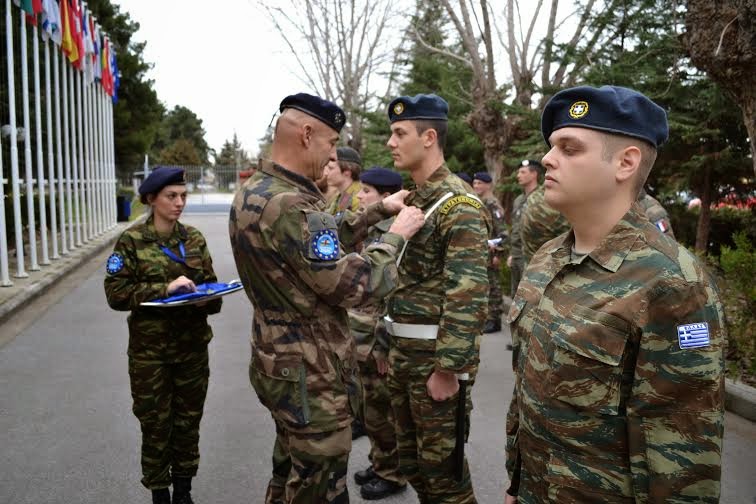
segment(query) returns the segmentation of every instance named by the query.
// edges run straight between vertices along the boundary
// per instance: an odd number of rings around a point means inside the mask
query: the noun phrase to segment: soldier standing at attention
[[[385,331],[376,331],[376,325],[385,308],[384,303],[349,310],[349,325],[356,344],[359,375],[362,392],[362,416],[371,447],[369,455],[370,466],[354,474],[355,482],[360,486],[361,497],[370,500],[380,499],[406,489],[406,480],[400,472],[396,436],[386,376],[388,365],[387,359],[389,344]],[[360,175],[362,189],[357,195],[362,210],[402,189],[403,180],[399,173],[382,167],[373,167]],[[377,241],[390,227],[394,218],[390,218],[376,224],[369,229],[365,245]]]
[[[500,241],[496,244],[489,244],[488,277],[489,281],[488,310],[487,320],[482,333],[493,333],[501,330],[502,302],[500,271],[500,260],[504,249],[503,244],[507,237],[506,223],[504,219],[504,211],[500,203],[493,193],[493,181],[491,175],[486,172],[476,172],[473,177],[473,189],[483,202],[491,215],[493,226],[489,239]]]
[[[668,214],[666,210],[659,201],[648,194],[645,189],[641,189],[640,193],[638,197],[638,202],[640,207],[650,221],[663,233],[674,239],[674,234]]]
[[[357,194],[361,188],[359,177],[361,171],[362,161],[360,154],[351,147],[339,147],[337,150],[337,161],[329,164],[326,169],[325,172],[329,186],[335,187],[339,193],[333,200],[329,208],[329,212],[335,215],[346,210],[357,211],[359,207],[359,202],[357,198]]]
[[[524,269],[525,262],[522,250],[521,227],[521,221],[523,212],[527,204],[527,198],[538,186],[538,176],[543,173],[543,168],[539,161],[532,160],[522,160],[516,174],[517,181],[523,192],[514,199],[511,218],[510,249],[510,254],[507,259],[507,264],[510,268],[511,290],[510,297],[514,298],[519,283]]]
[[[142,438],[141,462],[144,486],[152,491],[153,503],[171,504],[169,486],[173,483],[173,504],[191,504],[191,480],[196,474],[199,462],[199,431],[209,379],[208,344],[213,335],[206,316],[220,312],[222,299],[212,300],[203,305],[169,308],[141,307],[140,303],[196,290],[196,284],[217,282],[204,236],[196,229],[177,222],[186,203],[185,175],[183,168],[156,168],[139,187],[141,203],[151,206],[151,214],[145,223],[133,226],[120,236],[107,262],[104,286],[109,306],[115,310],[130,311],[128,355],[133,411],[141,424]]]
[[[276,124],[270,160],[263,160],[258,170],[237,192],[230,212],[229,233],[237,270],[254,309],[251,340],[250,380],[262,404],[270,410],[276,426],[272,476],[267,489],[265,503],[348,503],[346,477],[351,441],[352,408],[348,392],[356,366],[354,341],[348,331],[346,308],[385,298],[397,285],[396,257],[406,241],[424,222],[421,210],[403,206],[407,191],[401,191],[355,215],[346,210],[339,222],[325,210],[325,200],[313,182],[320,178],[327,163],[336,158],[336,143],[345,120],[343,111],[333,103],[302,93],[286,97],[279,106],[281,114]],[[365,239],[368,227],[398,212],[397,218],[380,240],[365,247],[360,254],[344,252],[343,246],[351,246]]]
[[[523,208],[520,221],[520,229],[521,247],[525,269],[533,256],[543,244],[567,231],[570,226],[566,218],[556,209],[551,206],[545,199],[545,188],[542,184],[530,193]]]
[[[446,141],[448,104],[441,97],[432,94],[397,98],[390,103],[388,111],[392,134],[387,143],[397,168],[408,171],[417,187],[407,201],[425,211],[425,225],[408,243],[399,261],[399,286],[387,303],[386,329],[392,337],[389,355],[389,387],[396,425],[401,471],[413,486],[423,504],[467,504],[475,502],[469,470],[461,452],[455,457],[455,437],[458,426],[455,419],[460,404],[464,405],[467,394],[459,400],[460,382],[466,373],[474,373],[479,363],[479,344],[487,307],[488,285],[487,271],[489,223],[484,215],[485,209],[477,197],[468,195],[469,186],[451,173],[445,163],[443,149]]]
[[[515,339],[515,389],[507,421],[507,468],[511,483],[504,502],[629,503],[714,503],[719,502],[724,411],[723,349],[725,334],[723,311],[714,283],[693,254],[662,233],[645,216],[636,201],[656,158],[657,148],[669,137],[665,111],[643,95],[630,89],[612,86],[586,87],[564,89],[549,100],[542,114],[542,133],[551,150],[544,156],[546,201],[565,215],[573,229],[546,243],[528,264],[508,317]]]

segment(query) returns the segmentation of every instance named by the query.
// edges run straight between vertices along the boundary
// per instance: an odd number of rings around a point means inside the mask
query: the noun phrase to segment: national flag
[[[113,81],[112,72],[110,66],[110,43],[106,35],[102,40],[102,86],[108,95],[112,96],[113,92]]]
[[[42,36],[45,41],[51,38],[57,45],[61,45],[62,41],[61,22],[60,12],[58,7],[58,3],[54,0],[42,0]]]
[[[665,221],[664,220],[660,220],[655,222],[655,226],[663,233],[664,233],[669,229]]]
[[[78,58],[72,62],[75,68],[82,70],[85,54],[84,41],[83,41],[81,21],[81,10],[77,0],[71,0],[71,10],[72,32],[72,36],[75,42],[77,49]]]
[[[710,339],[708,323],[704,322],[699,323],[688,324],[677,326],[678,338],[680,349],[687,349],[710,346]]]
[[[62,50],[72,64],[79,59],[78,48],[73,35],[74,34],[71,8],[69,4],[69,0],[61,0],[60,6],[61,16],[62,38]]]
[[[113,85],[112,96],[113,102],[115,105],[118,101],[118,89],[120,86],[120,77],[118,68],[117,64],[116,53],[111,47],[112,54],[111,55],[111,67],[113,78]]]
[[[14,0],[14,3],[18,6],[25,12],[27,21],[31,24],[35,26],[37,25],[37,20],[36,15],[42,11],[42,0]]]
[[[94,24],[93,28],[94,42],[94,47],[95,51],[94,56],[94,75],[95,81],[101,81],[102,77],[102,62],[101,53],[102,47],[101,40],[100,29],[99,25]]]

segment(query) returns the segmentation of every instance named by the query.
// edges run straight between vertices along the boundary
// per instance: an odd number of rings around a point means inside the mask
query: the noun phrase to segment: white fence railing
[[[113,101],[102,85],[87,72],[87,64],[97,64],[98,53],[84,52],[86,61],[79,70],[69,62],[55,42],[40,37],[42,30],[26,21],[24,13],[9,0],[0,0],[5,24],[5,58],[7,88],[1,89],[7,97],[7,104],[0,104],[2,133],[0,137],[0,226],[0,286],[12,286],[9,260],[15,256],[15,278],[28,277],[27,270],[34,271],[48,265],[112,228],[116,222],[116,183],[113,128]],[[91,27],[97,24],[81,16],[80,21]],[[40,44],[43,52],[40,62]],[[30,43],[32,58],[28,53]]]

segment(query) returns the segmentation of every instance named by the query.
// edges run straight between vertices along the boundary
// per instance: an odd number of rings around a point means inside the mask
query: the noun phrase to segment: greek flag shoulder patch
[[[677,326],[678,339],[680,348],[683,349],[689,349],[710,346],[710,339],[708,323],[702,322],[698,323],[688,324]]]

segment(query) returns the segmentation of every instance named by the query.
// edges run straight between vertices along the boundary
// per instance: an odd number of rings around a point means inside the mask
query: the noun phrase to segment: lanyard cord
[[[185,259],[186,255],[185,253],[185,249],[183,241],[179,241],[179,249],[181,257],[176,256],[169,248],[159,243],[161,249],[168,257],[174,261],[182,264],[186,264]]]

